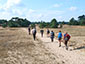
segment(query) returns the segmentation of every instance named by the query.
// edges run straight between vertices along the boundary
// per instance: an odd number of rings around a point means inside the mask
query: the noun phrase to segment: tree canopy
[[[58,23],[56,19],[55,18],[51,20],[50,27],[53,28],[57,28],[58,27]]]
[[[70,19],[68,24],[71,25],[85,25],[85,15],[82,15],[78,17],[78,20],[76,20],[73,18]]]
[[[79,22],[73,18],[71,18],[69,22],[69,25],[79,25]]]
[[[23,19],[18,17],[14,17],[9,20],[10,21],[4,20],[0,21],[0,24],[2,24],[2,26],[15,27],[27,27],[32,23],[26,19]]]

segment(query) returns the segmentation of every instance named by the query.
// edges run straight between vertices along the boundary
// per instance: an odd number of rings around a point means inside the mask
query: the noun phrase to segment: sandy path
[[[61,47],[58,47],[58,42],[55,38],[54,42],[51,42],[49,37],[48,39],[46,35],[45,34],[43,38],[41,38],[40,33],[37,33],[37,38],[41,40],[42,42],[43,40],[43,44],[48,48],[49,48],[49,50],[57,56],[59,57],[57,58],[65,62],[65,64],[85,64],[85,55],[81,54],[80,51],[76,50],[73,50],[71,51],[72,48],[69,48],[68,52],[65,48],[65,47],[63,43]],[[26,30],[27,32],[27,29],[23,29]]]

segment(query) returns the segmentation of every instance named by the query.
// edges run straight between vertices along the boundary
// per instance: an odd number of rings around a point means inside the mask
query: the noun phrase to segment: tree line
[[[57,22],[57,20],[56,19],[52,19],[51,22],[41,22],[40,24],[40,28],[48,27],[53,28],[58,28],[59,24],[61,29],[64,24],[71,25],[81,25],[81,26],[85,25],[85,15],[82,15],[78,17],[78,20],[76,20],[73,18],[70,19],[69,22],[61,21],[62,22]]]
[[[68,24],[71,25],[85,25],[85,15],[81,15],[83,16],[79,16],[78,19],[79,20],[75,20],[74,18],[71,18]]]
[[[0,25],[3,27],[28,27],[31,23],[29,20],[20,18],[18,17],[14,17],[9,20],[10,21],[4,20],[0,20]]]
[[[64,24],[73,25],[85,25],[85,15],[82,15],[78,17],[78,20],[76,20],[73,18],[70,19],[69,22],[67,22],[63,21],[59,22],[54,18],[49,22],[42,21],[36,22],[32,22],[26,19],[21,18],[17,17],[13,17],[9,20],[8,21],[3,19],[4,20],[0,20],[0,25],[3,27],[29,27],[27,26],[35,27],[36,24],[38,24],[40,28],[58,28],[58,26],[62,27]]]

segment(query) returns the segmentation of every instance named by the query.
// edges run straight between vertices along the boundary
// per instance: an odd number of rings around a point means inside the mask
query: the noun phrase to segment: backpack
[[[66,35],[69,40],[70,38],[72,37],[68,34]]]
[[[41,33],[45,32],[43,31],[45,30],[40,30]]]
[[[54,32],[51,32],[51,36],[54,36]]]
[[[34,29],[33,32],[33,34],[36,34],[36,29]]]
[[[50,32],[48,29],[47,31],[48,35]]]
[[[64,36],[64,40],[68,41],[71,37],[69,34],[67,34]]]

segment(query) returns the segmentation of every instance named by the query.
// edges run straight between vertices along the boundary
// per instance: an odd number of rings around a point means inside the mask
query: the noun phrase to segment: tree
[[[26,19],[23,19],[21,22],[21,26],[23,27],[27,27],[32,23]]]
[[[83,16],[79,16],[78,19],[79,20],[85,19],[85,15],[81,15]]]
[[[49,28],[50,23],[48,22],[41,21],[39,25],[40,28]]]
[[[85,15],[80,16],[78,18],[78,22],[79,20],[80,25],[85,25]]]
[[[80,22],[80,25],[85,25],[85,19],[82,19],[78,22]]]
[[[10,27],[19,27],[21,26],[17,23],[13,21],[9,20],[7,24],[9,28]]]
[[[69,25],[79,25],[79,22],[73,18],[71,18],[69,22]]]
[[[65,23],[65,21],[62,21],[61,24],[64,25]]]
[[[51,20],[50,27],[53,28],[57,28],[58,27],[58,23],[56,19],[55,18]]]
[[[41,22],[39,25],[40,28],[44,28],[46,26],[45,23],[46,22]]]
[[[32,23],[26,19],[24,19],[17,17],[13,17],[12,19],[8,21],[8,26],[11,27],[27,27]]]
[[[3,24],[2,25],[3,28],[7,27],[7,24],[5,23]]]
[[[36,27],[34,23],[32,25],[31,23],[31,28],[35,28]]]
[[[0,21],[0,25],[5,24],[3,23],[7,23],[7,20],[3,20],[5,19],[1,20]]]

